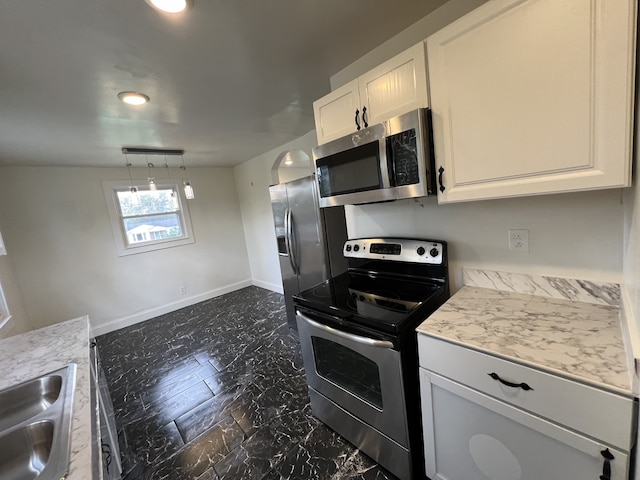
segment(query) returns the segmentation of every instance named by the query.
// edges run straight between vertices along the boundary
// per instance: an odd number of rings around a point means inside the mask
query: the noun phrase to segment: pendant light
[[[184,190],[185,196],[188,199],[194,199],[195,197],[194,191],[188,179],[188,177],[186,171],[186,167],[184,163],[184,157],[185,156],[181,155],[182,160],[182,164],[180,168],[183,172],[184,176],[183,182],[184,186]]]
[[[138,206],[142,203],[138,192],[138,188],[134,185],[131,170],[131,163],[129,162],[127,153],[125,153],[125,157],[126,165],[130,179],[130,190],[132,203],[134,206]]]
[[[177,192],[172,188],[171,194],[172,206],[176,212],[179,208],[179,204],[177,196]],[[164,165],[167,171],[167,173],[168,183],[171,184],[170,170],[169,169],[167,161],[166,154],[164,157],[165,161],[165,165]]]
[[[155,179],[152,175],[151,169],[156,166],[148,160],[148,155],[165,155],[165,166],[169,173],[166,155],[180,155],[182,159],[182,164],[180,168],[183,172],[183,181],[185,197],[189,199],[195,198],[195,194],[186,174],[186,167],[184,161],[184,149],[167,149],[157,148],[135,147],[122,147],[122,151],[127,157],[127,154],[144,154],[147,161],[149,188],[151,190],[157,190]],[[135,190],[137,193],[137,189],[133,184],[133,179],[132,182],[132,194]],[[128,160],[126,165],[130,166]],[[176,205],[178,199],[176,197]]]
[[[155,178],[151,174],[151,168],[154,168],[155,166],[154,164],[148,161],[148,157],[145,153],[145,157],[147,161],[149,189],[153,191],[157,190],[157,187],[155,182]]]

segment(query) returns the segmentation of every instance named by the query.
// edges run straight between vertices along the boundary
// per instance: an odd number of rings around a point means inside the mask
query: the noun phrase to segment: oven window
[[[348,348],[324,338],[312,336],[313,349],[317,374],[341,387],[358,397],[380,409],[383,407],[379,369],[376,363],[362,355]]]

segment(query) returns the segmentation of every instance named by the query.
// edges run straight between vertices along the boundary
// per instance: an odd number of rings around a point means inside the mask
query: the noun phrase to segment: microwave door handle
[[[387,147],[387,139],[384,137],[378,140],[379,144],[379,166],[382,182],[382,188],[389,188],[396,185],[391,185],[390,173],[388,168]]]
[[[372,347],[389,349],[393,349],[393,343],[388,341],[371,339],[371,338],[364,337],[339,330],[317,322],[304,315],[299,310],[295,312],[300,318],[311,326],[325,332],[350,341]]]

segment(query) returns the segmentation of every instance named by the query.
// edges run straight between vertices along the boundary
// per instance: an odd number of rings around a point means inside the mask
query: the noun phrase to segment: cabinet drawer
[[[444,341],[423,335],[418,335],[420,366],[424,368],[503,401],[596,438],[627,451],[632,447],[635,420],[633,399],[608,392],[557,376]],[[502,380],[515,384],[527,383],[531,390],[507,386],[490,375],[495,374]]]

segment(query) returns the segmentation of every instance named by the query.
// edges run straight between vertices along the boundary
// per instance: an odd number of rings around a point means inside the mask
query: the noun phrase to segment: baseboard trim
[[[170,312],[238,290],[247,287],[254,285],[251,279],[248,279],[219,288],[160,306],[149,309],[124,317],[112,320],[106,323],[99,325],[92,325],[92,331],[94,336],[98,336],[145,321]]]
[[[257,279],[253,279],[253,285],[259,287],[273,291],[282,294],[284,293],[283,286],[280,282],[280,284],[276,284],[268,282],[265,282]]]

